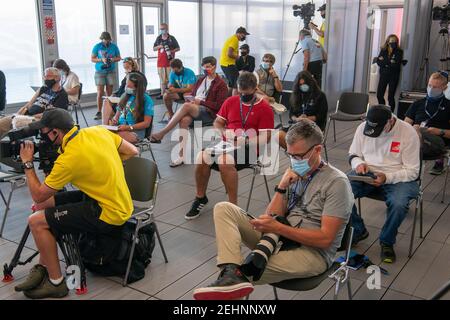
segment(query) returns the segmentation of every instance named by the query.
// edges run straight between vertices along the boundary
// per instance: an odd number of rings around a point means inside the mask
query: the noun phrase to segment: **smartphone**
[[[250,220],[256,219],[256,217],[255,217],[249,213],[242,209],[241,208],[241,213],[242,213],[247,216]]]

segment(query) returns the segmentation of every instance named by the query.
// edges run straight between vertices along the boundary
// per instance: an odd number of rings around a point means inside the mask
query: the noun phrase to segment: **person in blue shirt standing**
[[[146,80],[142,74],[135,72],[131,72],[128,76],[125,92],[122,96],[117,108],[117,112],[111,120],[103,124],[118,125],[118,134],[127,141],[133,144],[145,138],[145,130],[150,127],[152,123],[154,112],[154,104],[152,100],[145,90],[146,88]],[[109,104],[109,108],[105,108],[104,112],[108,112],[110,116],[114,112]]]
[[[326,55],[325,51],[320,43],[312,38],[310,30],[304,29],[300,31],[299,38],[302,50],[304,57],[303,67],[303,71],[309,71],[313,76],[320,88],[321,87],[322,79],[322,69],[324,61],[326,61]]]
[[[169,77],[169,81],[168,88],[163,96],[163,100],[167,109],[168,114],[170,119],[174,114],[172,105],[175,100],[184,100],[184,95],[188,95],[192,92],[193,86],[196,82],[196,78],[195,74],[191,69],[184,67],[182,61],[179,59],[173,59],[170,64],[172,70]]]
[[[106,87],[106,95],[111,97],[113,88],[116,83],[116,76],[115,71],[117,62],[121,60],[120,51],[116,44],[112,43],[112,39],[110,33],[105,31],[101,34],[100,38],[102,41],[94,46],[91,56],[91,60],[95,65],[95,83],[97,87],[97,101],[98,111],[94,119],[98,120],[102,118],[101,109],[102,111],[103,102],[102,98],[105,94],[105,85]]]

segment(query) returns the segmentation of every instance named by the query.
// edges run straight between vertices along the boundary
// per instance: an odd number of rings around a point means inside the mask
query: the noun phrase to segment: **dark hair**
[[[389,49],[389,42],[391,38],[395,38],[397,45],[398,43],[398,47],[400,50],[399,40],[398,36],[395,34],[391,34],[386,38],[385,42],[381,48],[382,49],[387,50],[385,49]]]
[[[66,62],[62,59],[56,59],[53,64],[53,67],[64,71],[67,76],[70,72],[71,71],[70,68]]]
[[[310,72],[306,71],[300,71],[297,75],[294,81],[293,86],[293,90],[290,98],[290,102],[292,111],[294,111],[299,108],[300,108],[303,103],[303,99],[314,100],[314,104],[322,92],[318,85],[316,80],[313,77]],[[305,84],[309,85],[310,89],[309,93],[303,93],[300,89],[300,85],[299,83],[302,78],[305,82]]]
[[[133,111],[133,115],[137,123],[143,121],[144,115],[144,106],[145,102],[144,100],[144,96],[146,89],[146,83],[145,79],[142,74],[136,72],[132,72],[127,76],[127,80],[133,82],[136,87],[135,92],[135,107]],[[131,95],[124,93],[121,98],[119,104],[119,108],[125,108],[128,101]]]
[[[106,31],[105,31],[101,33],[100,39],[103,40],[111,41],[112,39],[110,33]]]
[[[253,73],[244,71],[239,76],[237,80],[237,84],[239,89],[245,90],[252,89],[256,89],[257,85],[257,81],[256,77]]]
[[[175,68],[179,69],[183,68],[183,64],[181,60],[179,59],[174,59],[170,62],[170,66],[172,69]]]
[[[210,64],[214,66],[218,65],[217,64],[217,61],[215,57],[211,56],[207,56],[202,59],[202,63],[201,64],[202,66],[209,63]]]

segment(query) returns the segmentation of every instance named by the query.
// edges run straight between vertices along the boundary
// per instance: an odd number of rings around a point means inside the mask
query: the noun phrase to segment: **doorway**
[[[120,50],[122,58],[128,57],[132,57],[137,60],[141,70],[146,75],[148,83],[147,90],[155,90],[159,89],[159,78],[157,70],[157,53],[153,51],[153,45],[159,33],[159,27],[163,17],[164,12],[162,4],[152,1],[135,1],[114,1],[114,23],[115,39]],[[120,64],[118,73],[120,81],[125,76],[125,72]]]

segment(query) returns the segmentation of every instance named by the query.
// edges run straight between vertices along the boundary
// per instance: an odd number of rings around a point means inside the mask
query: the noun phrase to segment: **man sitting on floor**
[[[51,108],[58,108],[67,109],[69,103],[67,94],[61,84],[61,74],[58,69],[52,67],[46,69],[44,73],[44,85],[39,89],[36,92],[29,102],[22,107],[17,113],[16,115],[10,115],[0,119],[0,139],[4,137],[13,127],[13,122],[15,123],[15,127],[17,128],[26,126],[34,120],[40,118],[45,110]]]
[[[350,181],[355,199],[362,198],[376,192],[381,192],[384,196],[387,207],[387,217],[379,238],[381,249],[381,257],[384,263],[393,263],[396,259],[394,247],[398,230],[409,209],[409,202],[418,196],[419,189],[418,183],[414,180],[418,178],[420,167],[420,143],[419,138],[412,126],[394,116],[391,111],[390,107],[382,105],[375,105],[370,108],[367,114],[367,120],[357,128],[349,153],[349,159],[353,172],[360,175],[371,173],[377,177],[372,183]],[[369,237],[362,218],[358,215],[356,206],[353,206],[352,217],[352,224],[355,229],[354,243]]]
[[[222,269],[218,279],[207,287],[194,290],[194,299],[212,299],[216,300],[241,298],[253,292],[253,283],[258,284],[276,283],[287,279],[312,277],[325,272],[332,264],[337,250],[340,246],[354,201],[349,182],[345,174],[332,166],[323,162],[321,156],[323,136],[319,127],[313,122],[307,119],[300,119],[288,132],[286,137],[287,149],[291,164],[275,189],[275,194],[264,214],[255,219],[251,219],[237,206],[231,203],[223,202],[217,204],[214,209],[214,220],[218,250],[217,265]],[[267,264],[261,271],[263,275],[256,277],[246,269],[248,258],[258,252],[262,252]],[[254,251],[243,262],[241,247],[242,243]],[[279,243],[271,238],[264,240],[270,234],[284,238],[278,253],[275,249]],[[290,194],[289,200],[286,194]]]
[[[217,61],[214,57],[210,56],[202,59],[202,68],[204,73],[195,84],[192,93],[192,100],[185,103],[176,113],[169,122],[166,127],[156,133],[152,134],[151,142],[156,143],[160,143],[164,136],[168,133],[178,124],[180,128],[186,132],[193,121],[200,121],[204,124],[212,124],[216,117],[218,111],[227,97],[228,89],[226,84],[216,72]],[[187,140],[185,136],[180,136],[180,141],[181,145],[178,159],[171,161],[170,166],[176,167],[184,164],[184,152]]]
[[[273,112],[268,104],[265,100],[257,98],[255,94],[257,84],[256,77],[253,73],[243,72],[239,77],[237,82],[240,95],[228,98],[223,104],[217,115],[214,125],[228,141],[235,144],[239,149],[234,150],[232,155],[229,153],[222,153],[215,155],[207,150],[200,152],[197,159],[195,170],[196,185],[197,191],[196,198],[190,210],[185,216],[186,219],[193,219],[198,217],[201,210],[208,201],[206,195],[206,191],[210,175],[212,169],[220,171],[221,177],[231,203],[237,204],[238,178],[238,170],[250,167],[252,158],[256,164],[257,153],[270,139],[271,131],[274,127],[274,119]],[[240,150],[245,153],[245,156],[240,154]]]

